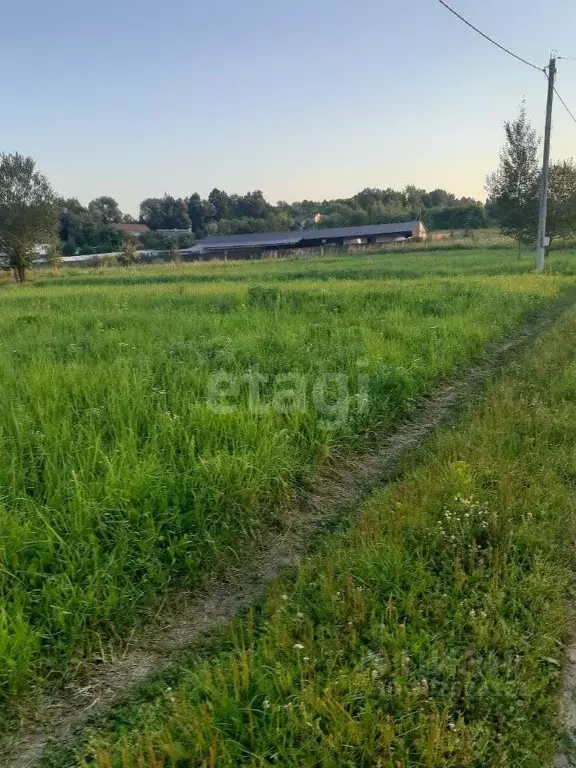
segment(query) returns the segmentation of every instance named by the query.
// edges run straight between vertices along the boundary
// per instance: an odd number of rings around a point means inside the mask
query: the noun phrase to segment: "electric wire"
[[[538,71],[544,71],[544,69],[519,56],[504,46],[499,43],[476,27],[456,11],[443,0],[439,0],[437,1],[461,21],[480,35],[498,48],[514,58],[515,59]]]

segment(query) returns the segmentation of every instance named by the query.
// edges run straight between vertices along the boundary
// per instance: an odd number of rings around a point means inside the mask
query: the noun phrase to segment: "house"
[[[143,234],[152,230],[145,224],[129,223],[120,223],[111,225],[111,228],[123,234],[130,235],[135,237],[139,237]]]
[[[428,236],[425,226],[419,221],[406,222],[350,227],[300,230],[293,231],[224,236],[209,236],[201,240],[191,249],[190,253],[214,255],[224,255],[233,254],[246,256],[272,250],[300,249],[321,247],[327,245],[347,246],[380,244],[411,239],[424,239]]]

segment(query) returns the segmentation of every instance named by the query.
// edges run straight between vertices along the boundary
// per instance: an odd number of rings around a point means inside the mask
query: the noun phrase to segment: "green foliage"
[[[35,160],[19,154],[0,154],[0,248],[7,266],[12,269],[18,282],[24,282],[26,270],[34,262],[36,246],[47,240],[51,240],[55,233],[57,219],[56,198],[48,180],[36,170]]]
[[[192,233],[185,231],[178,233],[167,234],[152,230],[142,234],[138,238],[138,244],[141,249],[146,250],[151,250],[168,251],[174,248],[182,249],[191,247],[195,241],[195,237]]]
[[[499,168],[492,176],[488,177],[486,185],[489,196],[487,206],[489,213],[499,224],[501,231],[522,244],[535,244],[538,224],[538,207],[540,180],[538,157],[539,140],[527,117],[523,106],[518,117],[515,121],[505,123],[506,146],[501,151]]]
[[[515,121],[504,123],[507,143],[501,153],[500,167],[487,181],[488,194],[487,211],[498,222],[503,233],[512,237],[522,244],[530,245],[536,242],[541,175],[538,163],[539,140],[528,119],[524,107]],[[576,165],[570,160],[551,164],[548,203],[547,233],[551,239],[566,237],[576,232]]]
[[[188,202],[182,198],[177,199],[166,194],[161,198],[149,198],[143,201],[140,205],[140,221],[152,229],[189,229],[191,225],[188,209]]]
[[[576,230],[576,166],[572,160],[554,163],[550,169],[550,178],[547,232],[551,238],[561,238],[571,236]]]
[[[576,490],[574,484],[573,425],[576,419],[576,313],[572,310],[522,362],[492,387],[485,398],[458,425],[436,437],[401,481],[372,495],[349,530],[331,536],[289,576],[272,584],[257,612],[233,621],[222,637],[200,651],[191,651],[180,666],[157,678],[146,693],[148,700],[117,712],[108,729],[85,733],[80,744],[61,761],[58,752],[42,764],[135,768],[139,766],[278,766],[300,768],[428,766],[432,768],[538,768],[551,764],[555,749],[563,642],[568,625],[564,601],[573,582]]]
[[[104,227],[123,222],[123,215],[117,203],[112,197],[106,196],[102,196],[91,201],[88,207],[88,211],[96,223]]]
[[[46,257],[46,263],[50,265],[56,271],[61,265],[62,253],[62,249],[61,244],[59,240],[56,240],[50,244],[47,250]]]
[[[142,249],[159,250],[168,250],[170,247],[170,239],[167,235],[151,230],[152,231],[145,232],[140,235],[138,240],[139,244]]]
[[[490,226],[490,219],[485,207],[480,202],[466,204],[454,205],[450,207],[445,207],[431,208],[424,211],[422,218],[426,226],[431,230],[446,230],[463,229],[465,230],[486,228]]]
[[[230,194],[215,188],[204,201],[197,192],[187,199],[175,198],[166,194],[160,198],[148,198],[140,204],[140,220],[154,230],[143,234],[140,242],[143,248],[154,250],[170,249],[169,238],[155,230],[182,229],[183,233],[179,238],[179,247],[188,248],[195,239],[210,234],[246,234],[260,232],[293,230],[304,227],[333,227],[410,220],[421,215],[429,228],[449,228],[474,229],[487,226],[489,220],[482,204],[467,198],[460,199],[442,190],[428,192],[408,186],[405,191],[366,189],[349,199],[327,200],[320,202],[305,201],[292,204],[281,202],[274,206],[267,202],[259,189],[244,195]],[[122,214],[114,198],[102,197],[92,201],[86,209],[75,199],[61,201],[60,235],[65,255],[116,252],[121,248],[121,234],[110,228],[112,223],[133,221],[132,217]]]
[[[111,253],[119,251],[122,245],[122,234],[103,222],[102,217],[124,218],[119,211],[114,212],[118,205],[110,198],[102,198],[91,203],[88,209],[83,207],[75,197],[67,200],[60,200],[60,236],[64,255]],[[102,201],[108,201],[107,205]]]
[[[245,234],[259,232],[292,230],[302,228],[351,226],[412,220],[421,216],[428,227],[436,229],[460,228],[473,229],[489,226],[489,219],[482,204],[470,198],[458,198],[443,190],[426,191],[409,185],[404,191],[367,189],[348,199],[325,200],[316,202],[307,200],[291,204],[281,201],[275,206],[266,202],[261,191],[250,192],[243,196],[228,194],[218,189],[213,190],[205,201],[196,193],[188,200],[188,210],[194,232],[199,238],[209,234]]]
[[[228,266],[96,271],[70,278],[49,276],[23,290],[5,290],[0,328],[0,386],[11,393],[0,409],[0,452],[11,459],[0,465],[0,530],[0,697],[13,702],[47,675],[55,676],[95,650],[107,636],[129,632],[141,611],[178,584],[194,585],[270,522],[293,483],[309,475],[334,446],[356,440],[365,430],[395,424],[434,383],[480,353],[489,340],[501,337],[560,289],[561,279],[546,277],[433,277],[434,261],[422,263],[423,280],[312,280],[295,276],[278,284],[258,285],[253,276],[280,273],[287,265],[229,265],[231,280],[225,283]],[[268,378],[261,387],[264,403],[274,402],[278,386],[275,377],[290,373],[305,377],[307,406],[294,414],[270,407],[255,413],[250,403],[248,374],[255,371]],[[329,430],[325,425],[334,408],[330,401],[320,409],[312,395],[317,378],[336,373],[343,377],[350,391],[340,402],[345,416]],[[230,399],[233,410],[215,410],[209,386],[213,373],[237,375],[238,390]],[[359,370],[369,377],[370,397],[366,408],[358,394]],[[381,257],[388,271],[405,268],[405,256]],[[459,273],[469,256],[453,257],[449,269]]]
[[[138,244],[131,238],[125,238],[124,241],[122,250],[117,258],[119,263],[124,266],[129,266],[138,263],[140,260],[140,254],[138,250]]]
[[[208,202],[211,208],[214,220],[218,221],[232,217],[233,201],[232,197],[225,192],[218,189],[214,188],[208,196]]]

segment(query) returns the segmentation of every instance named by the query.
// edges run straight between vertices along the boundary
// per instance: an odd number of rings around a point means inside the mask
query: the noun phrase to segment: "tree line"
[[[316,201],[306,200],[294,203],[280,201],[274,205],[266,200],[261,190],[251,191],[243,195],[231,194],[216,188],[204,199],[196,192],[185,199],[165,194],[161,197],[144,199],[140,205],[138,222],[147,225],[152,231],[142,235],[139,240],[143,248],[167,248],[174,238],[180,247],[186,247],[194,240],[209,235],[227,235],[309,228],[353,226],[411,220],[421,218],[430,229],[473,229],[489,226],[490,220],[483,204],[468,197],[459,198],[441,188],[429,192],[409,185],[403,190],[367,188],[350,198]],[[122,236],[112,225],[120,223],[135,223],[135,218],[121,211],[117,202],[112,197],[104,196],[91,201],[86,208],[76,199],[60,200],[59,236],[64,254],[113,252],[122,248]],[[163,234],[159,230],[181,230],[176,236]]]
[[[354,226],[412,220],[420,217],[431,229],[458,228],[478,228],[487,226],[488,218],[483,204],[469,198],[459,198],[444,190],[439,189],[429,192],[410,185],[403,190],[368,188],[351,197],[319,201],[306,200],[293,203],[281,201],[274,206],[267,202],[260,190],[243,196],[231,195],[215,188],[204,201],[197,193],[191,196],[188,202],[188,210],[192,228],[198,237],[213,234],[245,234],[257,232],[290,230],[306,228],[324,228]]]
[[[497,223],[502,232],[516,239],[519,244],[534,244],[536,239],[538,203],[541,176],[538,161],[540,140],[522,108],[518,119],[505,123],[505,145],[501,152],[499,168],[487,180],[488,199],[485,205],[469,197],[459,198],[443,189],[428,191],[409,185],[402,190],[367,188],[349,198],[315,201],[269,203],[259,189],[242,195],[230,194],[215,187],[205,199],[195,192],[187,198],[177,198],[169,195],[143,200],[139,211],[139,222],[151,228],[138,239],[138,246],[116,228],[117,224],[135,223],[135,218],[122,212],[116,200],[108,195],[95,198],[85,208],[76,198],[64,199],[56,195],[47,179],[37,169],[33,159],[19,154],[0,154],[0,266],[12,269],[17,280],[24,281],[26,269],[33,263],[37,244],[50,243],[48,260],[56,260],[63,254],[91,254],[124,251],[136,254],[137,247],[175,250],[189,245],[196,239],[212,234],[236,234],[308,228],[354,226],[420,219],[431,229],[476,229]],[[576,166],[572,160],[554,163],[551,167],[548,230],[551,239],[576,234]]]

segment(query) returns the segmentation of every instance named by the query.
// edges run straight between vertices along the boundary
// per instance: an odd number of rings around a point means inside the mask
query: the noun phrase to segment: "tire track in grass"
[[[514,360],[518,353],[537,337],[543,329],[574,302],[574,294],[571,290],[541,311],[510,338],[489,346],[481,363],[469,367],[451,382],[443,384],[424,400],[411,419],[391,432],[381,435],[376,447],[362,454],[333,457],[330,464],[320,469],[309,491],[299,491],[291,507],[283,513],[284,530],[268,532],[246,549],[244,561],[192,593],[182,593],[173,599],[169,607],[161,607],[150,625],[138,629],[124,649],[108,656],[102,653],[102,663],[80,684],[70,684],[52,697],[46,694],[33,713],[23,714],[0,758],[0,768],[30,768],[40,759],[45,746],[51,742],[63,742],[92,714],[120,703],[134,686],[153,673],[167,668],[177,654],[198,641],[204,634],[225,624],[239,611],[256,601],[284,567],[296,564],[321,526],[346,510],[357,506],[367,494],[396,475],[401,458],[409,451],[416,448],[437,429],[456,416],[500,369]]]

